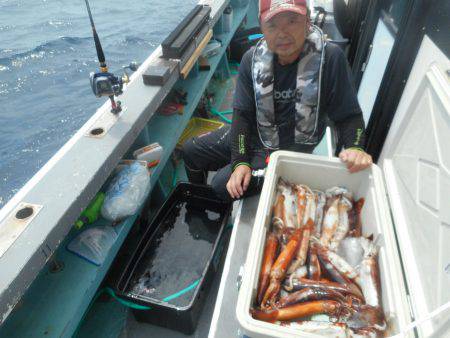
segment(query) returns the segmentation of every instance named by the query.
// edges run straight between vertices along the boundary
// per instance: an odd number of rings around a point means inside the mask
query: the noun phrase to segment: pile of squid
[[[361,212],[365,199],[354,200],[351,192],[341,187],[334,187],[324,192],[312,190],[307,186],[299,184],[292,184],[280,179],[277,185],[276,201],[273,206],[271,226],[267,234],[254,307],[250,311],[253,318],[286,326],[297,327],[302,330],[336,337],[374,337],[383,336],[386,325],[381,299],[381,287],[378,263],[378,247],[372,239],[362,236]]]

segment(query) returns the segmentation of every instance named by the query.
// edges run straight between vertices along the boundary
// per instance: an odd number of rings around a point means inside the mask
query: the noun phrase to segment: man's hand
[[[230,195],[233,199],[237,199],[241,197],[247,189],[251,179],[251,168],[246,165],[240,165],[235,168],[226,186],[227,189]]]
[[[339,157],[343,163],[345,163],[348,169],[351,173],[355,173],[368,167],[372,164],[372,157],[368,154],[362,150],[356,149],[346,149],[340,152]]]

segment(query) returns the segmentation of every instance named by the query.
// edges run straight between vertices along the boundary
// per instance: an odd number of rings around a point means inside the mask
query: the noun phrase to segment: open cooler
[[[272,206],[275,202],[276,194],[276,185],[280,177],[292,183],[306,184],[312,189],[316,189],[324,191],[334,186],[344,186],[354,193],[356,198],[365,197],[365,203],[362,212],[363,235],[375,234],[373,236],[382,235],[378,243],[381,247],[379,253],[379,264],[381,277],[383,308],[387,318],[394,331],[400,326],[404,326],[410,319],[409,309],[399,256],[385,192],[381,169],[374,165],[371,169],[354,174],[350,174],[344,165],[337,159],[330,159],[326,157],[282,151],[272,153],[270,160],[255,220],[242,283],[239,295],[237,309],[237,317],[246,334],[252,338],[261,337],[310,337],[307,333],[298,332],[299,330],[253,319],[249,311],[255,298],[266,236],[268,230],[271,224],[272,214]]]
[[[281,151],[273,153],[268,167],[251,238],[236,310],[237,318],[246,337],[318,337],[313,334],[253,319],[249,312],[255,297],[267,230],[271,221],[271,210],[276,194],[276,186],[279,176],[293,183],[305,184],[314,189],[325,190],[334,186],[344,186],[353,192],[356,198],[365,197],[365,204],[362,210],[363,235],[380,236],[379,266],[381,278],[383,307],[388,326],[385,336],[407,337],[414,336],[413,321],[417,324],[416,333],[422,337],[450,337],[450,314],[448,310],[450,297],[450,192],[450,82],[446,72],[450,65],[449,60],[425,37],[388,134],[379,162],[380,166],[374,165],[369,169],[351,175],[339,159]]]

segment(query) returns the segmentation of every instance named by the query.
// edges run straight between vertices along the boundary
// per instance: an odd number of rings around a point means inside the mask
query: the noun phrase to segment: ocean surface
[[[101,106],[105,100],[96,98],[92,93],[89,82],[89,73],[99,69],[89,21],[84,0],[0,0],[0,209]],[[199,0],[160,0],[120,1],[91,0],[91,10],[103,47],[110,71],[121,75],[121,67],[133,61],[143,62]]]

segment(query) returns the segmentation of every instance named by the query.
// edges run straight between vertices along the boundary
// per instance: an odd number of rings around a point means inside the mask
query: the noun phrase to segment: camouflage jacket
[[[315,145],[319,142],[318,125],[321,80],[324,61],[325,44],[322,32],[318,27],[312,25],[310,34],[306,38],[301,58],[298,63],[295,98],[295,144]],[[252,76],[255,96],[257,127],[260,139],[264,146],[270,149],[279,149],[279,140],[278,127],[275,122],[274,99],[273,95],[274,89],[273,59],[274,55],[268,48],[265,40],[261,39],[258,43],[254,51],[252,61]]]

